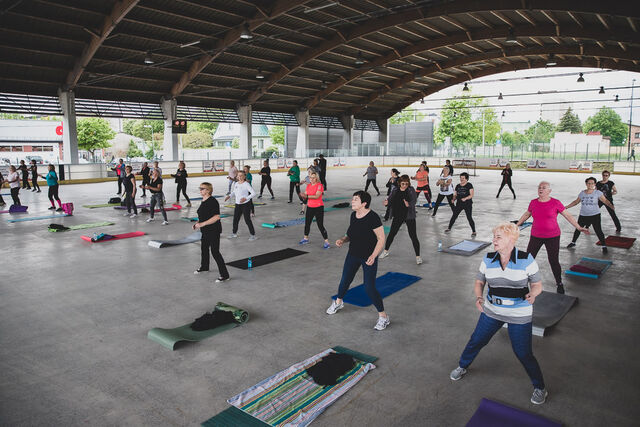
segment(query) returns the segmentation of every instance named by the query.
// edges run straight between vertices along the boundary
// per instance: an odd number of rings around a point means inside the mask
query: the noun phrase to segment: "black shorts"
[[[420,186],[416,188],[416,192],[424,191],[428,191],[429,190],[429,186],[428,184],[424,186]]]

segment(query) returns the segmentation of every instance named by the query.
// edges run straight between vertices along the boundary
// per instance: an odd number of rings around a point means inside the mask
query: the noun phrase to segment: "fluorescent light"
[[[180,48],[183,48],[196,45],[200,43],[201,41],[202,40],[197,40],[192,42],[180,45]]]
[[[469,83],[464,83],[464,87],[463,87],[462,91],[469,91],[468,84]]]
[[[240,35],[240,38],[243,39],[248,40],[253,38],[253,35],[250,30],[248,24],[246,24],[245,22],[244,27]]]
[[[358,54],[355,60],[355,65],[362,65],[364,64],[364,60],[362,55],[362,51],[358,51]]]
[[[330,2],[324,5],[319,6],[312,8],[305,8],[303,12],[305,13],[309,13],[327,8],[338,4],[338,2],[334,1],[330,1]]]
[[[555,59],[555,55],[552,53],[550,53],[548,59],[546,63],[546,66],[553,66],[557,65],[557,63]]]
[[[604,86],[600,86],[600,90],[599,90],[598,94],[605,94]]]
[[[518,43],[518,41],[514,34],[514,32],[512,28],[510,28],[507,36],[505,40],[505,42],[510,44],[514,44]]]
[[[148,52],[145,54],[144,63],[148,65],[154,64],[155,61],[154,61],[150,52]]]
[[[262,72],[260,68],[258,68],[258,71],[255,77],[257,79],[264,79],[265,77],[265,76]]]
[[[582,83],[583,83],[585,82],[582,71],[580,74],[579,72],[579,79],[578,77],[577,82]]]

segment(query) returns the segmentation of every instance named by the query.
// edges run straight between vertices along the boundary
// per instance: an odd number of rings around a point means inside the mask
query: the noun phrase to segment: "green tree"
[[[418,122],[422,120],[425,116],[425,114],[414,109],[405,108],[405,109],[397,113],[390,118],[389,121],[390,124],[402,124],[410,122]]]
[[[163,149],[163,142],[160,138],[159,140],[154,134],[154,139],[153,144],[147,142],[146,151],[143,156],[148,159],[153,159],[157,152]]]
[[[125,119],[123,123],[123,129],[125,133],[135,136],[149,142],[151,141],[152,135],[156,138],[156,135],[162,135],[164,131],[164,122],[161,120],[150,120],[134,119],[136,120]]]
[[[214,135],[218,127],[218,123],[214,122],[189,122],[187,129],[187,134],[201,132],[207,133],[212,136]]]
[[[240,148],[240,139],[238,137],[234,137],[232,141],[232,148],[236,149]]]
[[[183,148],[199,149],[206,148],[210,148],[213,146],[213,142],[212,135],[208,132],[198,131],[185,134],[182,139]]]
[[[134,140],[130,140],[126,156],[129,158],[140,157],[142,157],[143,153],[142,152],[138,147]]]
[[[611,137],[611,146],[619,146],[623,145],[628,135],[628,126],[623,123],[619,115],[613,110],[607,107],[602,107],[595,115],[588,118],[585,122],[583,128],[586,133],[593,131],[599,131],[604,136]]]
[[[467,93],[465,95],[447,100],[443,106],[440,115],[440,123],[435,130],[434,137],[436,145],[442,144],[447,137],[451,137],[452,144],[455,148],[459,148],[466,144],[470,144],[476,146],[482,144],[482,139],[483,121],[484,123],[484,129],[485,143],[492,145],[496,142],[500,127],[495,111],[487,105],[486,99],[482,98],[470,97]]]
[[[284,126],[272,126],[269,130],[269,135],[272,141],[272,144],[275,145],[280,146],[284,146],[285,138],[285,130]]]
[[[89,152],[95,160],[95,150],[108,148],[110,145],[109,141],[115,137],[116,132],[111,129],[108,122],[101,118],[83,118],[77,120],[77,131],[78,147]]]
[[[559,132],[582,133],[582,125],[580,120],[578,116],[572,112],[572,108],[568,108],[562,117],[557,127],[557,131]]]
[[[551,138],[555,135],[555,125],[549,121],[539,119],[536,123],[525,130],[525,135],[527,142],[534,143],[549,143]]]

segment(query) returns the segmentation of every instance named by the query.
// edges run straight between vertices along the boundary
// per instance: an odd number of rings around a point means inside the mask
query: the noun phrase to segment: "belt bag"
[[[529,302],[522,298],[497,297],[496,296],[488,295],[487,298],[490,303],[494,305],[503,307],[508,308],[513,308],[527,306],[531,305]]]

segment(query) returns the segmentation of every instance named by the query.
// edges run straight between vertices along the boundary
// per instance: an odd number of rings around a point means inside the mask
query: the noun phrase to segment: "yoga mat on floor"
[[[152,340],[173,351],[177,343],[183,341],[197,342],[245,323],[249,320],[249,313],[245,310],[222,302],[218,302],[214,309],[231,312],[237,322],[221,325],[215,328],[202,331],[193,331],[190,326],[194,322],[172,329],[154,328],[149,331],[147,335],[148,339]]]
[[[104,226],[114,225],[116,223],[112,222],[97,222],[95,223],[91,223],[75,225],[69,226],[68,229],[64,230],[48,229],[49,232],[61,232],[75,230],[94,228]]]
[[[163,248],[167,247],[180,245],[185,244],[199,242],[201,241],[202,235],[201,231],[197,231],[182,239],[174,240],[152,240],[148,242],[148,245],[154,248]]]
[[[253,202],[254,206],[259,206],[266,205],[266,203],[262,202]],[[226,204],[225,207],[230,208],[235,208],[235,204]]]
[[[329,197],[327,198],[323,197],[323,201],[333,201],[340,200],[351,199],[351,197]]]
[[[135,205],[137,206],[135,207],[139,209],[144,208],[149,208],[150,206],[149,202],[144,204]],[[119,206],[115,206],[114,209],[121,210],[126,210],[128,206],[124,206],[120,205]]]
[[[376,278],[376,287],[382,298],[384,298],[409,286],[421,279],[421,277],[409,275],[403,273],[389,272]],[[347,292],[343,300],[344,302],[361,307],[372,305],[372,302],[366,293],[364,284],[360,284],[360,285],[350,288]],[[336,299],[338,295],[333,295],[332,298]]]
[[[196,216],[194,217],[181,217],[180,219],[185,221],[196,222],[198,221],[198,217]],[[223,214],[220,214],[220,218],[224,218],[232,216],[233,215],[221,213]]]
[[[491,242],[478,241],[466,239],[458,243],[447,248],[443,249],[443,252],[451,253],[457,255],[470,256],[478,252],[487,246],[491,245]]]
[[[483,398],[478,408],[467,424],[466,427],[488,427],[492,426],[511,427],[562,427],[562,424],[547,419],[541,416],[534,414],[515,408],[484,398]]]
[[[170,207],[168,207],[164,208],[165,212],[179,210],[183,209],[181,205],[175,205],[175,204]],[[161,212],[161,209],[157,208],[159,209],[154,209],[154,213],[158,213]],[[147,210],[145,211],[141,210],[141,213],[148,213],[149,210],[145,208],[142,208]]]
[[[433,202],[430,203],[432,204],[427,203],[421,204],[416,204],[416,207],[425,207],[423,208],[433,207],[431,208],[435,207],[435,201]],[[439,206],[445,206],[449,203],[441,202]]]
[[[605,242],[608,247],[615,247],[627,249],[631,248],[636,239],[637,238],[632,238],[617,236],[609,235],[611,236],[606,237]],[[597,245],[600,245],[600,242],[597,242]]]
[[[108,203],[104,204],[88,205],[82,205],[83,207],[91,209],[100,208],[111,207],[116,206],[120,206],[120,203]]]
[[[80,239],[87,241],[91,243],[98,243],[111,241],[129,238],[139,237],[145,235],[145,233],[140,231],[135,231],[137,232],[133,232],[113,235],[113,238],[106,240],[102,240],[95,242],[91,242],[91,237],[82,235]]]
[[[24,218],[10,219],[6,221],[10,223],[21,222],[46,219],[57,218],[70,216],[71,215],[63,214],[59,214],[55,215],[50,215],[35,217],[26,217]]]
[[[298,218],[284,221],[281,221],[273,223],[262,223],[262,227],[269,228],[278,228],[291,226],[296,225],[304,224],[305,223],[305,219],[303,216],[302,218]],[[315,222],[315,217],[313,221]]]
[[[536,299],[533,305],[533,334],[539,336],[544,336],[545,332],[557,324],[569,311],[578,301],[577,297],[551,292],[543,291]]]
[[[275,262],[281,261],[287,259],[301,255],[306,254],[307,252],[289,248],[250,257],[252,258],[252,268],[258,267]],[[227,265],[246,270],[248,269],[248,258],[244,258],[227,263]]]
[[[341,347],[333,347],[294,365],[268,378],[227,400],[237,411],[228,409],[204,422],[202,426],[285,426],[307,426],[335,401],[353,387],[371,370],[376,368],[372,363],[376,358]],[[317,385],[305,371],[329,353],[343,353],[351,355],[355,360],[355,366],[339,378],[337,384],[330,386]],[[253,421],[245,417],[250,415]]]
[[[25,210],[23,211],[13,211],[12,213],[11,209],[7,210],[2,210],[1,209],[0,214],[8,213],[13,214],[26,214],[27,212],[28,206],[24,206]]]
[[[594,279],[598,279],[613,264],[611,261],[591,258],[583,257],[578,263],[567,270],[565,270],[565,274],[590,278]]]

